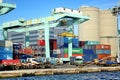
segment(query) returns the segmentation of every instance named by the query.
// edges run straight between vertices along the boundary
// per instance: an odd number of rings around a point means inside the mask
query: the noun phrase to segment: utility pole
[[[118,33],[119,27],[119,19],[118,19],[120,12],[120,2],[118,2],[119,4],[118,5],[113,7],[112,9],[112,13],[115,17],[116,15],[117,23],[117,47],[118,49],[117,50],[118,62],[120,62],[120,56],[119,49],[120,51],[119,42],[120,44],[119,39],[119,31]]]

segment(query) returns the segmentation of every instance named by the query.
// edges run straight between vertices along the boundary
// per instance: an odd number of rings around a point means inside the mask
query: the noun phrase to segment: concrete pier
[[[117,67],[90,67],[76,68],[64,68],[50,69],[31,69],[19,70],[5,71],[0,71],[0,78],[5,78],[16,77],[31,76],[36,76],[47,75],[62,74],[77,74],[81,73],[96,72],[111,71],[120,71],[120,66],[115,66]]]

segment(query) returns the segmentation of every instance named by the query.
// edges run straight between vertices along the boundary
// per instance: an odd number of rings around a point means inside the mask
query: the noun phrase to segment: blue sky
[[[5,15],[1,16],[0,17],[0,23],[6,22],[19,19],[20,18],[31,19],[41,17],[45,17],[50,15],[53,8],[62,7],[70,8],[74,9],[78,9],[80,6],[84,5],[93,6],[97,7],[101,9],[105,9],[110,8],[116,5],[117,5],[119,0],[4,0],[10,2],[15,1],[12,3],[16,3],[17,6],[16,9],[9,13]]]
[[[0,25],[5,22],[6,22],[19,19],[20,18],[25,18],[26,20],[31,19],[42,17],[45,17],[50,15],[52,10],[53,9],[59,7],[64,7],[68,8],[77,9],[81,6],[84,5],[97,7],[101,9],[106,9],[111,8],[116,5],[118,5],[118,3],[120,0],[4,0],[10,2],[15,3],[17,7],[14,10],[7,14],[0,16]]]

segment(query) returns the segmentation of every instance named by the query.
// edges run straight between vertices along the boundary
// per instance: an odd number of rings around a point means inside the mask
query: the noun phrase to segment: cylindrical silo
[[[100,11],[100,41],[102,45],[102,43],[105,44],[110,44],[111,46],[111,54],[112,56],[116,56],[117,52],[117,37],[116,39],[117,35],[117,20],[116,16],[113,15],[110,10],[102,10],[104,11]]]
[[[92,41],[99,41],[99,8],[86,6],[82,6],[82,8],[81,6],[79,10],[82,12],[83,15],[89,16],[90,20],[87,21],[79,25],[79,32],[78,30],[79,34],[79,40],[82,41],[89,41],[87,40]]]

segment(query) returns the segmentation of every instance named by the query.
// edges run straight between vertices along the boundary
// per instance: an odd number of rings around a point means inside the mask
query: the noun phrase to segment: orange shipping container
[[[25,48],[23,51],[24,54],[32,54],[33,52],[33,50],[28,48]]]
[[[105,50],[110,50],[111,48],[111,46],[109,45],[103,44],[99,44],[95,46],[95,49],[98,50],[104,49]]]
[[[98,59],[101,59],[112,56],[109,54],[99,54],[97,55]]]

